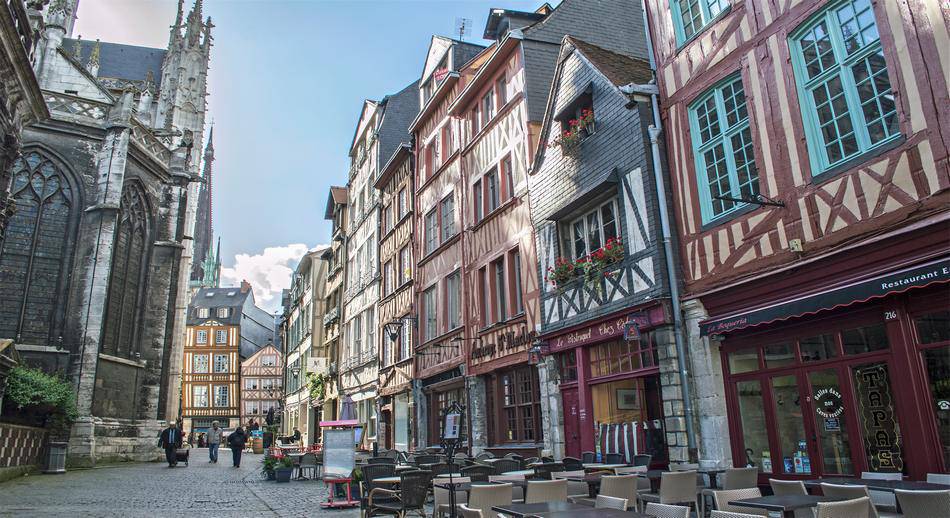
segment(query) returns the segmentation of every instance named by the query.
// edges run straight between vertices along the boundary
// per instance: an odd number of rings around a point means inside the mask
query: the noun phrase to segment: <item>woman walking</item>
[[[232,451],[234,468],[239,468],[240,466],[241,456],[246,443],[247,437],[244,431],[241,427],[239,427],[228,436],[228,444]]]

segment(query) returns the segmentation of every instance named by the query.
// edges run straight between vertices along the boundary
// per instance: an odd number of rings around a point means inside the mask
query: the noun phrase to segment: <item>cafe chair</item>
[[[821,483],[820,485],[823,496],[838,497],[844,499],[856,499],[864,497],[871,499],[867,486],[850,484],[839,484]],[[880,516],[878,511],[873,504],[873,499],[868,514],[872,518],[879,518]],[[895,517],[900,515],[885,512],[883,516],[890,517]]]
[[[648,467],[644,465],[642,466],[630,466],[614,468],[614,473],[617,475],[629,475],[633,474],[644,473],[648,471]],[[649,479],[644,476],[637,476],[637,493],[652,493],[652,487]],[[636,497],[632,501],[637,502]]]
[[[941,516],[943,517],[950,516],[950,489],[946,490],[928,491],[896,490],[895,493],[896,498],[900,505],[904,517],[909,518],[919,518]]]
[[[803,482],[800,480],[787,480],[773,479],[769,478],[769,483],[774,495],[778,495],[782,496],[789,495],[806,495],[808,494]]]
[[[604,464],[625,464],[626,462],[623,454],[617,453],[608,453],[604,455]]]
[[[634,459],[633,466],[649,466],[652,460],[652,455],[646,454],[639,454],[634,455]]]
[[[540,464],[534,467],[534,478],[541,480],[552,480],[552,473],[558,472],[562,472],[566,469],[563,464],[554,462]]]
[[[508,458],[500,459],[492,463],[492,467],[495,475],[503,475],[504,473],[522,470],[521,469],[521,465],[519,461]]]
[[[316,478],[319,466],[316,454],[312,453],[307,453],[302,456],[298,468],[298,478],[308,479],[312,478]],[[310,477],[305,475],[309,473]]]
[[[382,515],[393,515],[402,518],[410,513],[417,514],[422,517],[426,517],[425,506],[432,474],[426,471],[411,471],[400,474],[400,489],[396,490],[380,488],[378,487],[371,490],[368,496],[367,517]]]
[[[380,456],[378,457],[372,457],[367,460],[368,464],[396,464],[396,459],[389,457]]]
[[[760,515],[749,514],[745,513],[732,512],[728,511],[712,510],[711,513],[710,518],[760,518]]]
[[[483,518],[484,516],[480,509],[473,509],[463,504],[457,507],[458,511],[461,518]]]
[[[465,477],[469,477],[472,481],[487,482],[490,475],[494,474],[494,467],[483,465],[472,465],[461,468],[460,473]]]
[[[361,510],[365,512],[368,508],[369,501],[368,496],[373,490],[377,488],[390,490],[391,486],[387,484],[379,484],[374,481],[379,478],[390,477],[395,476],[395,466],[390,464],[371,464],[360,467],[360,471],[362,476],[362,486],[360,506]]]
[[[761,491],[757,487],[749,488],[712,491],[714,505],[717,510],[733,512],[740,512],[750,514],[756,516],[769,516],[768,510],[761,510],[738,506],[730,505],[729,502],[737,500],[761,497]]]
[[[589,485],[585,482],[569,481],[568,482],[568,500],[574,502],[575,498],[580,499],[589,497]],[[564,479],[570,477],[584,477],[587,473],[582,469],[579,470],[555,472],[551,474],[553,480]]]
[[[486,516],[492,516],[492,506],[509,505],[512,503],[513,484],[508,483],[501,484],[479,485],[473,486],[469,495],[468,500],[467,507],[473,509],[478,509]]]
[[[566,471],[572,471],[583,470],[583,464],[581,460],[573,457],[563,457],[562,462]]]
[[[525,493],[524,503],[528,504],[533,503],[554,502],[556,501],[567,502],[567,480],[550,480],[528,481]]]
[[[416,455],[413,461],[416,465],[429,464],[435,464],[440,463],[444,461],[444,457],[442,455],[428,454],[422,454],[420,455]]]
[[[885,510],[891,512],[896,512],[897,508],[897,504],[894,494],[882,491],[870,490],[870,497],[873,505],[881,510]],[[861,473],[861,479],[878,480],[887,480],[898,481],[902,480],[902,473],[880,472],[868,472],[866,471]]]
[[[512,501],[523,502],[524,496],[524,490],[522,486],[515,483],[523,484],[525,479],[525,475],[489,475],[489,482],[508,482],[512,483],[511,495]]]
[[[869,496],[856,499],[834,502],[819,502],[816,507],[815,514],[816,518],[869,518],[871,503]]]
[[[484,451],[475,456],[476,461],[477,460],[483,460],[490,459],[496,457],[490,452]]]
[[[586,452],[582,452],[582,463],[586,464],[590,463],[594,463],[596,459],[596,454],[593,452],[588,451]]]
[[[595,509],[612,509],[626,511],[628,506],[628,500],[624,498],[619,498],[603,495],[598,495],[595,502]]]
[[[690,508],[685,506],[662,504],[652,502],[647,504],[645,512],[645,515],[660,518],[689,518]]]
[[[525,459],[524,460],[522,465],[526,467],[534,463],[540,463],[541,459],[537,457],[529,457]]]
[[[650,493],[639,493],[638,498],[640,502],[646,503],[655,502],[653,503],[673,504],[694,506],[698,509],[699,491],[697,491],[696,478],[697,473],[694,471],[673,471],[669,472],[663,472],[661,476],[660,494]]]
[[[753,467],[749,468],[731,468],[722,473],[720,489],[724,490],[752,488],[757,487],[758,473],[758,468]],[[702,506],[705,507],[707,497],[711,498],[716,490],[715,488],[702,489]]]
[[[433,474],[433,476],[437,476],[452,473],[460,473],[460,467],[458,464],[442,463],[431,465],[430,470]]]
[[[950,485],[950,474],[927,473],[927,482],[930,483],[946,485]]]
[[[435,518],[439,518],[446,514],[450,514],[451,507],[450,490],[435,486],[438,482],[433,481],[433,514]],[[468,496],[465,491],[456,491],[456,504],[463,504],[467,503]],[[460,483],[471,482],[471,480],[465,477],[460,477],[453,480],[456,483]]]

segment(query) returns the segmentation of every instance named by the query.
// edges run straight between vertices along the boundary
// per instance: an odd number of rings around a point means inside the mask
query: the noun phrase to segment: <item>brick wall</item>
[[[6,468],[22,466],[41,465],[47,433],[44,429],[4,423],[0,423],[0,468]]]

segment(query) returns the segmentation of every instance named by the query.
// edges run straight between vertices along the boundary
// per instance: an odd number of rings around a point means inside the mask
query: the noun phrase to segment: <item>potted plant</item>
[[[290,481],[294,468],[292,457],[286,456],[282,456],[276,459],[277,463],[274,470],[275,474],[276,482],[281,483]]]
[[[262,475],[268,480],[275,480],[276,476],[275,471],[278,465],[278,460],[271,456],[265,456],[262,462],[262,467],[261,471]]]
[[[560,257],[555,260],[555,266],[547,268],[548,273],[547,277],[549,282],[557,289],[574,278],[577,273],[575,263],[567,258]]]
[[[66,450],[70,427],[78,417],[75,392],[70,382],[56,374],[48,374],[42,370],[23,366],[17,366],[11,370],[6,381],[6,387],[3,402],[5,416],[15,416],[14,423],[44,428],[49,432],[47,436],[45,473],[65,473]]]
[[[561,147],[564,153],[569,154],[578,149],[581,142],[594,132],[594,112],[590,109],[583,109],[577,119],[570,119],[567,123],[567,129],[564,129],[561,133],[548,147]]]

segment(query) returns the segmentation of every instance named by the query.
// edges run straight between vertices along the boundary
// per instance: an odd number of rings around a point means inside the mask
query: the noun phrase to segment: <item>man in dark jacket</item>
[[[241,456],[246,443],[247,437],[244,431],[241,427],[239,427],[228,436],[228,444],[232,451],[234,468],[239,468],[240,466]]]
[[[183,438],[181,431],[174,422],[169,422],[168,427],[160,433],[159,440],[159,447],[164,449],[169,468],[177,466],[176,450],[181,447]]]

